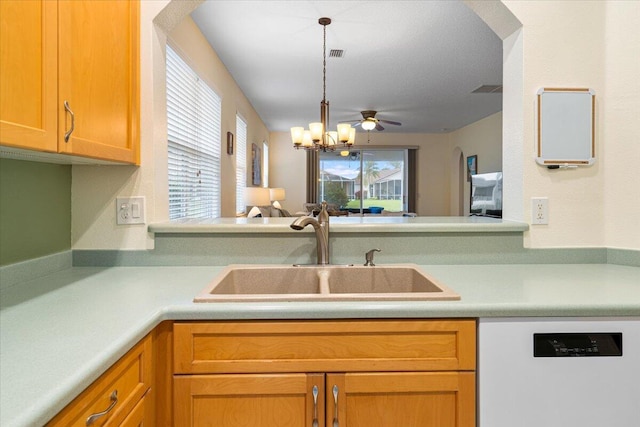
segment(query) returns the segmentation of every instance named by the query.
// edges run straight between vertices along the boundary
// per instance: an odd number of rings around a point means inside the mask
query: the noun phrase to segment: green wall
[[[71,249],[71,166],[6,159],[0,159],[0,266],[11,264]]]

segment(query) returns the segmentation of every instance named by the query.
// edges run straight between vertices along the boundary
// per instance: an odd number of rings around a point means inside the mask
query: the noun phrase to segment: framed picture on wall
[[[234,136],[232,132],[227,132],[227,154],[232,155],[234,150]]]
[[[261,150],[254,142],[252,145],[252,184],[255,186],[261,186],[261,179],[262,175],[261,170]]]
[[[467,182],[471,182],[471,176],[477,174],[477,155],[472,155],[474,156],[468,156],[467,159]]]

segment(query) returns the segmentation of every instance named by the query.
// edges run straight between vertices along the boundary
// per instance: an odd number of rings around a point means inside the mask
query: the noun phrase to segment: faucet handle
[[[329,219],[329,214],[327,209],[327,205],[328,206],[326,201],[322,201],[321,205],[321,209],[317,216],[318,221],[322,224],[323,223],[327,223],[328,225]]]
[[[374,257],[374,253],[377,252],[381,252],[381,250],[376,248],[369,250],[365,255],[365,262],[364,266],[375,266],[374,261],[373,263]]]

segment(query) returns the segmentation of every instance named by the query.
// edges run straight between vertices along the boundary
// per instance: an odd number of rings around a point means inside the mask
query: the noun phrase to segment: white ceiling
[[[362,110],[378,110],[377,118],[402,122],[402,126],[385,125],[385,132],[420,133],[439,133],[457,129],[501,110],[501,94],[470,94],[481,85],[500,85],[502,81],[502,42],[477,15],[460,1],[449,0],[395,1],[251,1],[209,0],[193,12],[192,17],[256,110],[270,131],[288,131],[291,126],[308,126],[308,122],[319,121],[322,93],[322,51],[323,29],[317,19],[326,16],[334,21],[327,28],[327,57],[330,49],[344,49],[344,58],[327,58],[327,98],[330,102],[331,128],[339,121],[360,119]]]

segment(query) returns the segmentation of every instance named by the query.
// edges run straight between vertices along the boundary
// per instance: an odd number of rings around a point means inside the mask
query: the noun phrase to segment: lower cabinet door
[[[317,412],[319,426],[324,426],[324,414],[322,410],[324,403],[324,374],[232,374],[228,375],[174,375],[174,419],[176,427],[193,426],[238,427],[244,426],[261,427],[295,427],[312,426],[314,416]],[[318,391],[314,405],[314,386]]]
[[[327,374],[326,381],[326,409],[327,425],[334,426],[333,420],[337,419],[339,427],[387,427],[391,426],[414,427],[475,427],[475,372],[406,372],[404,373],[361,373]]]

